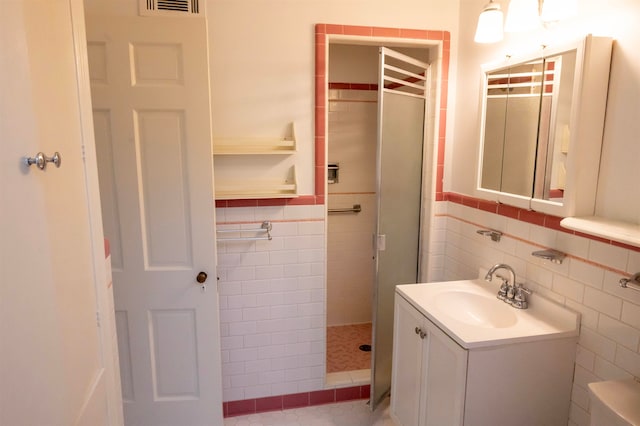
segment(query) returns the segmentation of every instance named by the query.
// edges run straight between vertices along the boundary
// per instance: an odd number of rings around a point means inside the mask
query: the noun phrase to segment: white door
[[[116,313],[125,416],[125,423],[131,425],[217,425],[222,423],[222,412],[218,304],[215,263],[213,173],[210,122],[206,23],[204,18],[158,18],[87,16],[88,48],[105,233],[111,244]],[[203,286],[195,280],[201,271],[209,276]]]
[[[100,351],[109,350],[107,341],[100,342],[97,320],[98,304],[96,286],[106,286],[105,264],[97,183],[97,175],[90,122],[88,80],[82,76],[81,69],[86,67],[82,1],[77,0],[2,0],[0,7],[0,171],[0,425],[116,425],[107,402],[109,366],[104,365]],[[62,156],[61,168],[50,164],[43,170],[25,165],[24,158],[40,151],[51,157],[57,150]]]

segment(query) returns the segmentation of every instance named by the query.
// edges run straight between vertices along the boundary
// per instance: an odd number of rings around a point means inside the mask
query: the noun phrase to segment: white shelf
[[[221,180],[216,182],[215,187],[215,200],[249,199],[280,198],[295,198],[298,196],[297,191],[297,182],[294,165],[292,169],[292,174],[291,178],[285,180],[271,179],[254,180],[230,181]]]
[[[213,138],[213,152],[216,163],[214,171],[215,175],[215,199],[220,200],[247,199],[282,198],[297,198],[297,182],[294,163],[289,172],[285,172],[281,164],[283,155],[293,155],[297,149],[294,123],[290,123],[289,135],[280,138],[276,137],[256,138]],[[284,162],[291,164],[292,160]]]
[[[596,216],[588,216],[584,217],[567,217],[560,222],[561,226],[568,229],[630,245],[640,247],[640,224],[618,221]]]
[[[285,155],[289,155],[295,153],[297,148],[295,139],[213,139],[213,151],[214,155],[272,155],[276,154]]]

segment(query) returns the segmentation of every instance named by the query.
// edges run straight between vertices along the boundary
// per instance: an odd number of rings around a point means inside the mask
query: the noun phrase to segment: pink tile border
[[[547,228],[592,240],[601,242],[634,251],[640,252],[640,247],[637,247],[611,240],[571,230],[560,226],[560,222],[563,218],[521,208],[510,206],[493,201],[486,200],[452,192],[448,192],[443,194],[441,201],[447,201],[486,211]]]
[[[332,389],[268,397],[235,401],[223,402],[223,414],[225,418],[230,417],[272,411],[279,411],[285,409],[297,408],[346,401],[362,399],[368,399],[370,395],[370,385],[361,385],[352,387]]]

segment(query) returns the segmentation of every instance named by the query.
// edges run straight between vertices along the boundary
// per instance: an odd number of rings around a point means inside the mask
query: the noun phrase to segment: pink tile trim
[[[292,394],[236,401],[223,402],[223,413],[224,417],[230,417],[257,413],[261,412],[303,407],[318,405],[351,400],[364,399],[368,399],[370,395],[370,385],[364,385],[352,387],[324,390]]]
[[[633,251],[640,252],[640,247],[637,247],[607,239],[571,230],[560,226],[560,222],[563,218],[534,211],[506,205],[491,201],[468,196],[451,192],[443,193],[442,199],[437,201],[448,201],[474,208],[492,212],[504,216],[558,231],[620,247]]]
[[[109,240],[105,238],[104,241],[104,247],[105,255],[105,259],[109,257],[110,255],[110,245]]]

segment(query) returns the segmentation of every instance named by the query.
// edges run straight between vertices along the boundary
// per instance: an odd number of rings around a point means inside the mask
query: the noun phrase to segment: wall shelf
[[[640,247],[640,224],[618,221],[596,216],[588,216],[584,217],[567,217],[560,222],[562,227],[587,234],[630,245]]]
[[[256,138],[249,137],[243,138],[214,138],[213,143],[215,186],[215,199],[220,200],[247,199],[282,198],[297,198],[297,182],[295,166],[290,159],[284,163],[291,165],[285,172],[282,156],[290,156],[297,151],[294,123],[290,123],[289,135],[281,138],[276,137]]]
[[[213,139],[213,155],[272,155],[274,154],[287,155],[295,153],[297,148],[295,139],[284,138],[286,139]]]
[[[215,200],[246,199],[279,198],[297,198],[297,181],[295,175],[295,166],[292,169],[292,177],[286,180],[267,179],[259,180],[229,181],[217,181],[215,185]]]

